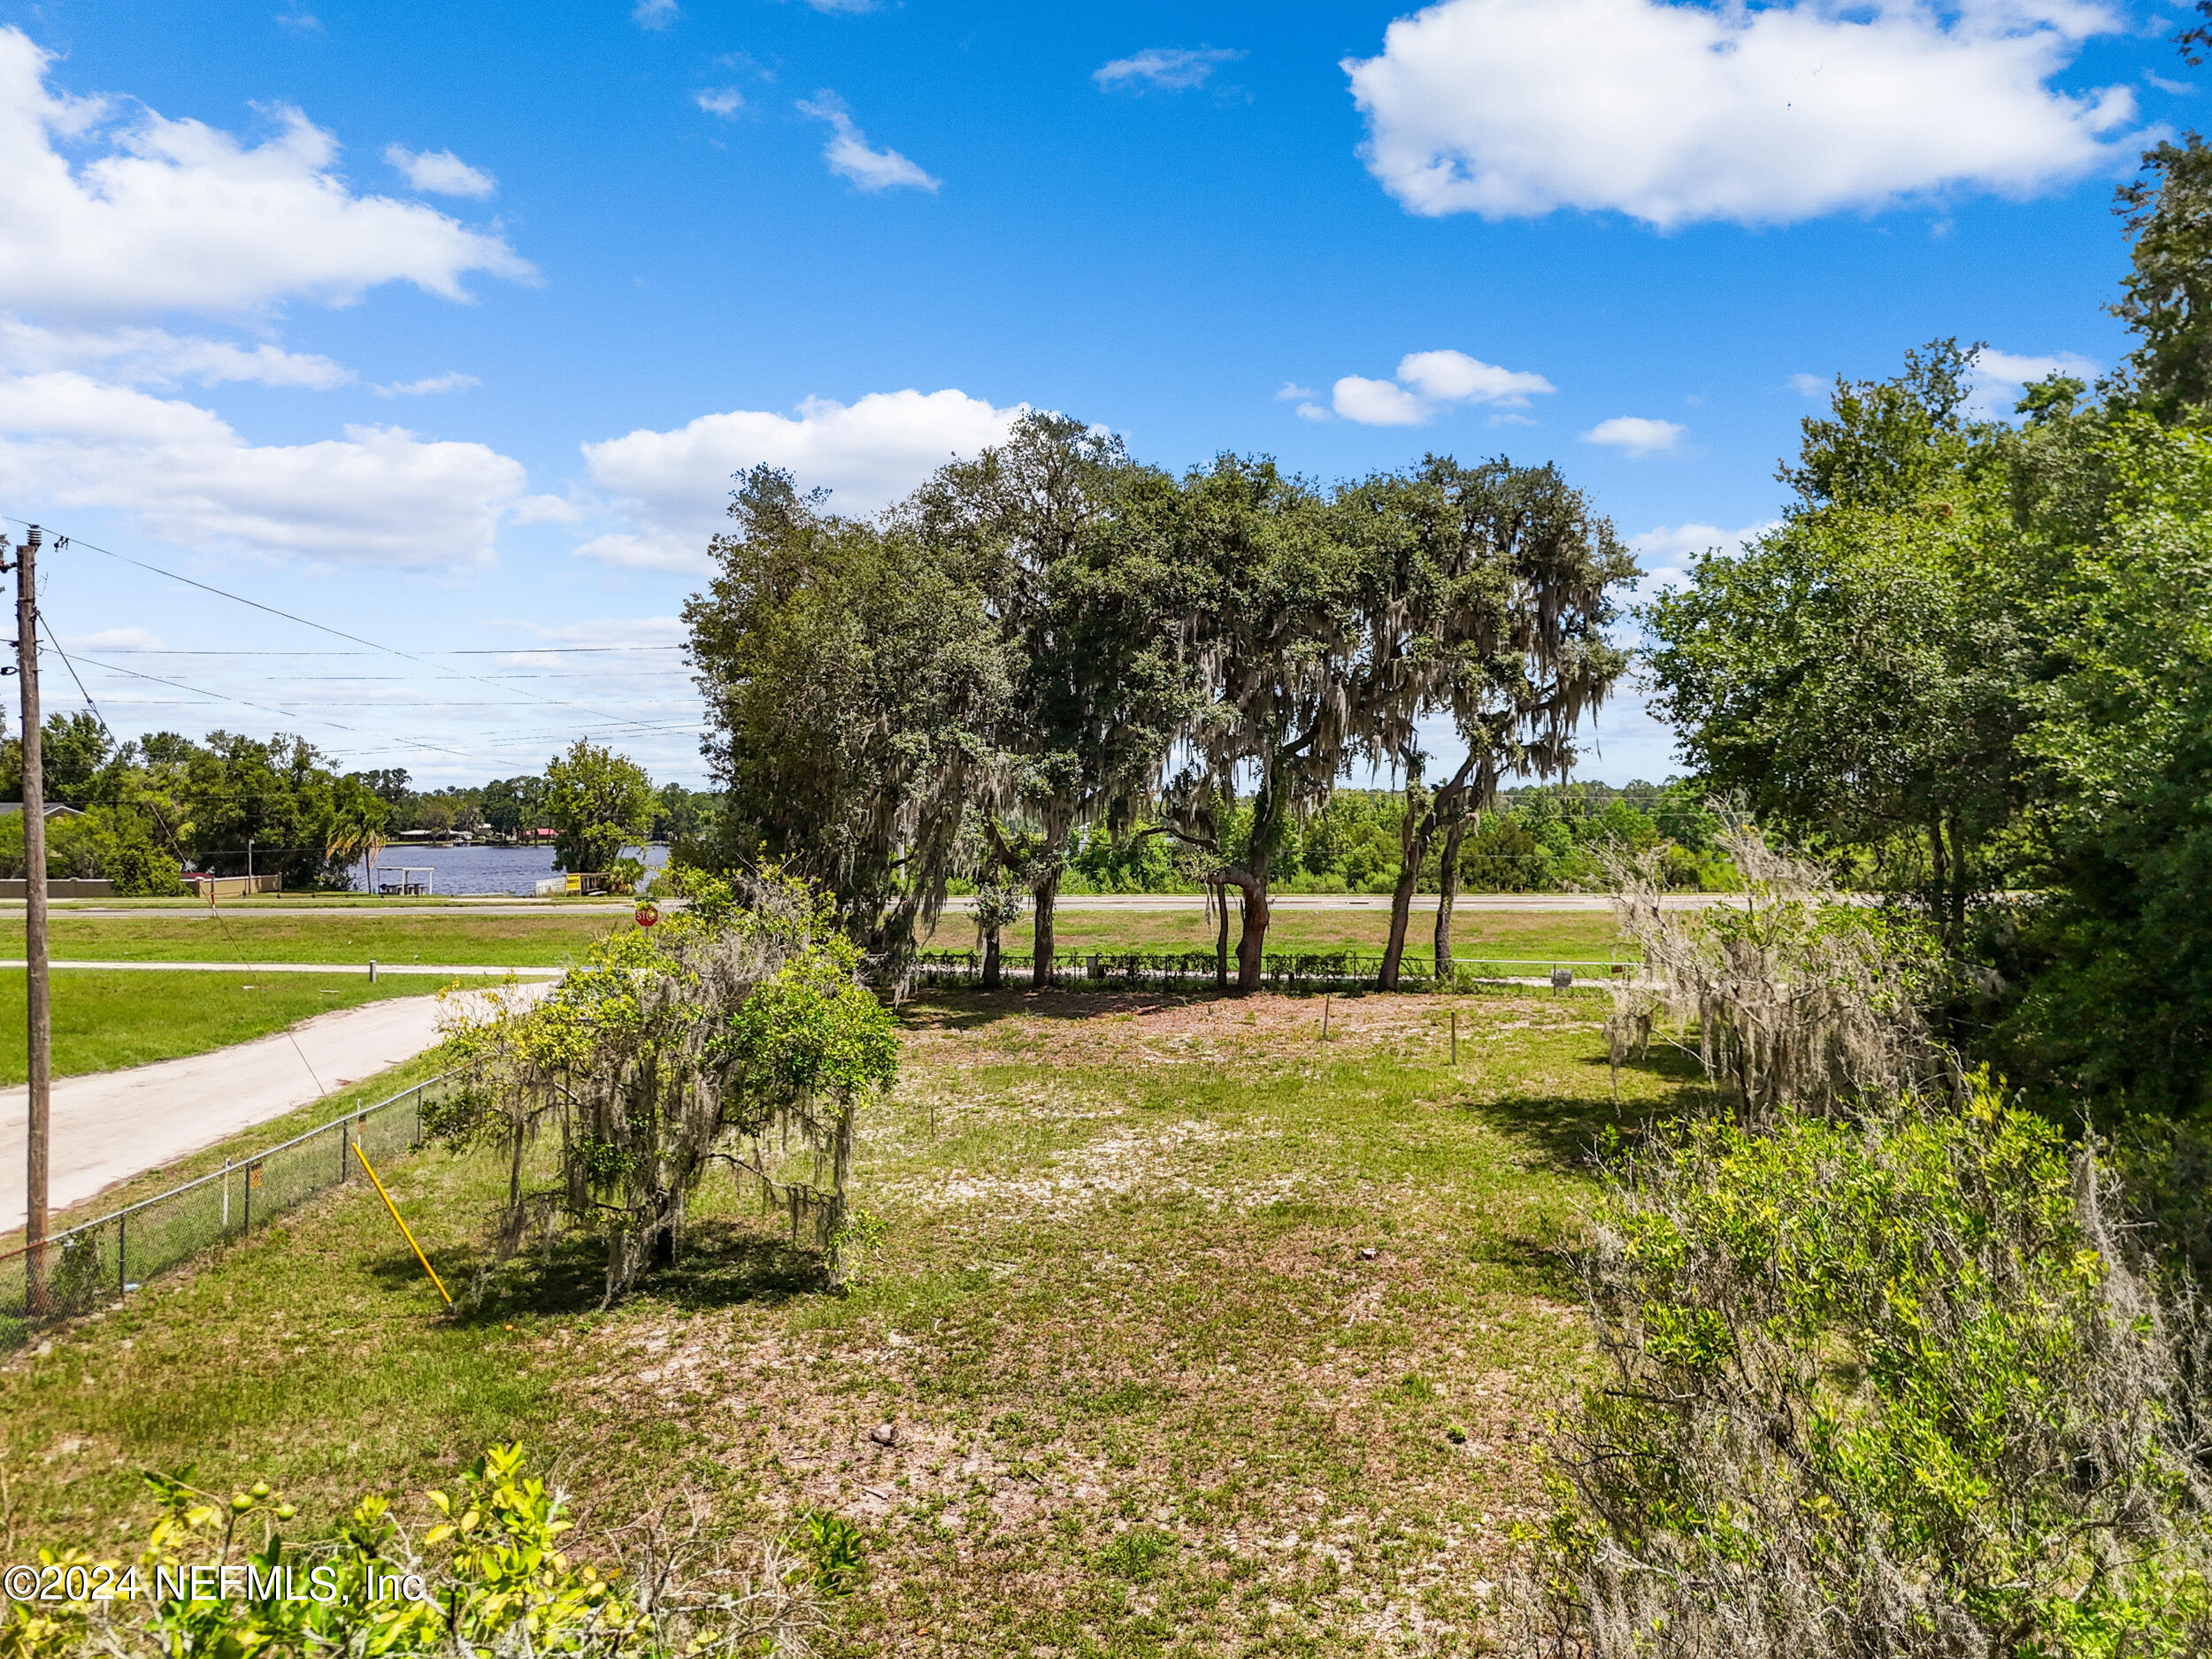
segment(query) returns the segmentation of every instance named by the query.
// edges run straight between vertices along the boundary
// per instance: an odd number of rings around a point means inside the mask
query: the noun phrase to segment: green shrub
[[[130,1563],[42,1549],[38,1558],[65,1586],[99,1582],[135,1594],[58,1601],[12,1597],[0,1613],[0,1659],[53,1659],[91,1653],[131,1659],[255,1659],[261,1655],[577,1655],[613,1659],[800,1653],[825,1625],[823,1595],[848,1594],[860,1570],[860,1536],[842,1521],[810,1526],[805,1555],[772,1544],[745,1574],[715,1575],[719,1589],[695,1588],[677,1569],[664,1540],[649,1538],[634,1571],[606,1571],[569,1558],[564,1496],[527,1473],[520,1446],[495,1446],[449,1490],[424,1494],[443,1519],[423,1533],[419,1555],[380,1495],[365,1496],[334,1537],[320,1543],[287,1542],[280,1529],[296,1518],[295,1508],[263,1484],[226,1498],[192,1486],[190,1471],[147,1479],[161,1509],[142,1552]],[[225,1570],[195,1578],[194,1566]]]
[[[2201,1374],[2194,1317],[2162,1308],[2105,1220],[2108,1178],[2091,1152],[2072,1156],[2045,1120],[2007,1105],[1985,1075],[1958,1111],[1908,1104],[1855,1124],[1786,1110],[1757,1133],[1731,1121],[1698,1121],[1661,1135],[1642,1155],[1609,1154],[1608,1186],[1585,1268],[1610,1379],[1584,1393],[1557,1426],[1549,1477],[1557,1508],[1532,1541],[1539,1568],[1525,1646],[1601,1658],[1647,1655],[2158,1655],[2202,1652],[2212,1639],[2208,1504],[2191,1376]]]

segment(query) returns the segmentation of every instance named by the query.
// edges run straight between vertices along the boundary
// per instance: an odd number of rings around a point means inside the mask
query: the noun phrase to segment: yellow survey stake
[[[389,1212],[448,1307],[453,1306],[452,1299],[443,1286],[374,1170],[362,1151],[357,1140],[352,1148]]]

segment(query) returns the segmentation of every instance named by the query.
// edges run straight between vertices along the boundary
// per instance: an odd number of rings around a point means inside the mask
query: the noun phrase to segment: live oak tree
[[[1132,463],[1120,440],[1061,414],[1032,413],[1017,421],[1007,440],[972,460],[949,463],[896,513],[951,567],[976,572],[1002,637],[1010,681],[989,743],[1003,771],[1000,796],[1014,824],[984,803],[999,875],[1019,873],[1034,905],[1033,985],[1049,985],[1053,972],[1056,903],[1074,832],[1094,822],[1125,834],[1152,795],[1171,743],[1190,705],[1189,676],[1176,624],[1170,537],[1176,487],[1165,473]]]
[[[508,1167],[507,1194],[496,1214],[496,1256],[571,1230],[598,1237],[605,1248],[605,1301],[619,1296],[652,1262],[672,1259],[687,1198],[715,1165],[726,1166],[788,1212],[795,1243],[809,1224],[834,1283],[841,1276],[856,1114],[895,1080],[898,1038],[890,1012],[858,979],[859,949],[836,928],[829,902],[792,878],[728,885],[692,876],[688,906],[655,930],[634,929],[603,939],[544,999],[495,998],[491,1009],[465,1002],[446,1020],[446,1033],[467,1073],[466,1086],[427,1119],[440,1139],[494,1148]],[[794,1140],[812,1157],[812,1169],[791,1170],[785,1160]],[[552,1168],[527,1156],[539,1144],[553,1148]]]
[[[691,659],[710,716],[704,753],[726,795],[714,824],[713,857],[729,869],[775,864],[834,893],[842,923],[868,950],[895,968],[911,953],[918,926],[935,920],[956,869],[963,820],[974,807],[1002,799],[1004,773],[995,736],[1012,693],[1016,668],[983,577],[923,537],[910,521],[865,522],[829,513],[822,493],[801,495],[788,474],[764,466],[745,474],[730,509],[737,527],[711,544],[719,573],[685,606]]]
[[[1409,657],[1414,645],[1400,624],[1410,550],[1397,527],[1279,471],[1271,462],[1225,457],[1184,480],[1176,557],[1188,587],[1187,633],[1203,694],[1185,739],[1191,758],[1170,788],[1164,803],[1171,831],[1202,857],[1202,878],[1240,895],[1242,923],[1237,950],[1239,989],[1260,987],[1275,863],[1294,821],[1325,803],[1335,781],[1355,759],[1394,754],[1409,741],[1418,699]],[[1248,787],[1250,815],[1240,844],[1232,839],[1237,798]]]
[[[1421,782],[1425,759],[1409,735],[1394,757],[1407,773],[1408,791],[1389,936],[1379,979],[1384,989],[1397,986],[1414,894],[1431,844],[1442,837],[1434,941],[1436,974],[1448,972],[1460,849],[1506,775],[1563,773],[1573,761],[1572,733],[1626,670],[1628,657],[1604,634],[1616,615],[1609,592],[1635,576],[1635,565],[1611,526],[1552,466],[1517,467],[1502,457],[1471,468],[1434,455],[1410,474],[1377,477],[1347,493],[1346,504],[1402,544],[1394,575],[1402,592],[1379,611],[1377,626],[1409,636],[1392,649],[1422,713],[1448,711],[1467,753],[1460,766],[1432,789]]]

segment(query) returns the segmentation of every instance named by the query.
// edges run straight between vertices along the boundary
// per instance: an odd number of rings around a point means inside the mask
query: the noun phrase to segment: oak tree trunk
[[[1434,976],[1439,984],[1444,983],[1453,970],[1452,929],[1455,902],[1460,879],[1458,862],[1463,843],[1474,815],[1455,816],[1446,828],[1441,853],[1434,933]]]
[[[1238,887],[1241,901],[1241,926],[1237,949],[1238,965],[1237,987],[1240,993],[1260,989],[1263,982],[1264,939],[1271,918],[1268,902],[1268,872],[1266,861],[1256,861],[1257,870],[1226,872],[1227,879]]]
[[[1034,926],[1032,983],[1033,988],[1047,988],[1054,983],[1055,930],[1055,908],[1063,868],[1056,857],[1049,864],[1048,872],[1033,885]]]
[[[1401,829],[1401,857],[1398,878],[1393,892],[1389,934],[1379,977],[1379,987],[1388,992],[1398,987],[1402,961],[1409,925],[1410,903],[1417,890],[1419,873],[1432,819],[1430,806],[1417,800],[1409,787]]]

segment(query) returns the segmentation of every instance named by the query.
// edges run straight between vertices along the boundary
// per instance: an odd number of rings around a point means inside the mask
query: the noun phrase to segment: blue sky
[[[764,458],[871,510],[1034,405],[1112,426],[1141,457],[1179,468],[1235,449],[1329,480],[1446,452],[1557,462],[1638,546],[1655,579],[1778,511],[1773,469],[1828,378],[1891,373],[1905,347],[1951,334],[1993,347],[1989,400],[2055,362],[2108,366],[2126,347],[2105,305],[2124,257],[2110,195],[2147,142],[2197,123],[2195,77],[2167,41],[2176,10],[2055,0],[1721,10],[1647,0],[1450,0],[1420,12],[1385,5],[1129,4],[1101,11],[936,0],[618,0],[591,6],[0,4],[0,510],[410,653],[412,663],[229,603],[74,546],[48,559],[47,613],[116,727],[300,731],[349,765],[403,764],[426,781],[537,771],[564,733],[586,726],[667,777],[703,782],[677,622],[733,469]],[[1671,745],[1629,695],[1601,717],[1584,776],[1665,776]],[[75,700],[50,662],[49,706]]]

